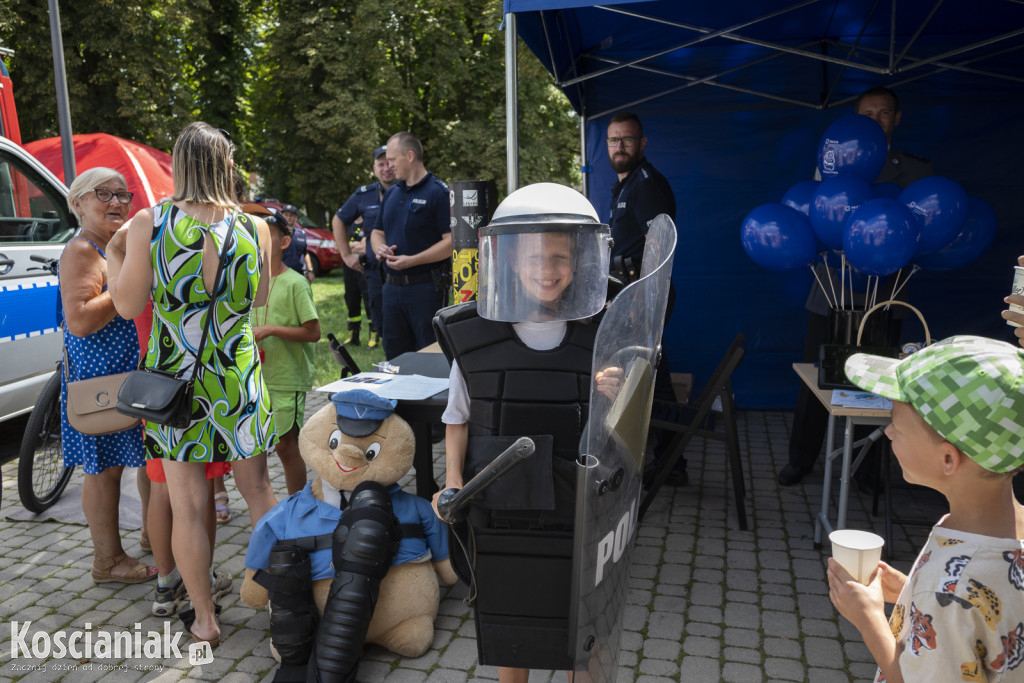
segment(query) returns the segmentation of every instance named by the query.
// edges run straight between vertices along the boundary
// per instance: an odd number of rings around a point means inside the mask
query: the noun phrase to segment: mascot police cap
[[[389,417],[394,411],[397,401],[381,397],[366,389],[354,389],[333,394],[330,399],[335,406],[337,414],[336,422],[340,430],[346,435],[358,438],[367,436],[377,430],[383,421]]]

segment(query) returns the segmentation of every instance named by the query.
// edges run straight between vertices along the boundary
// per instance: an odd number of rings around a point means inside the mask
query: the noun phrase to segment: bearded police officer
[[[608,126],[606,139],[610,163],[619,180],[612,188],[612,200],[609,224],[613,241],[611,272],[627,283],[639,276],[644,247],[644,239],[650,223],[657,215],[666,214],[675,221],[676,203],[669,181],[643,156],[647,143],[642,124],[634,113],[624,112],[613,116]]]
[[[619,180],[612,188],[612,200],[609,222],[613,243],[611,255],[611,275],[626,284],[638,278],[640,273],[646,235],[652,220],[658,215],[665,214],[674,221],[676,209],[674,194],[667,180],[644,156],[647,141],[642,124],[635,113],[621,112],[612,117],[608,127],[606,139],[610,163]],[[675,395],[671,385],[667,356],[663,353],[658,368],[655,397],[661,401],[675,403]],[[654,454],[653,464],[662,457],[671,435],[661,430],[653,430],[652,435]],[[667,482],[671,485],[685,485],[688,481],[685,458],[681,457]],[[675,289],[670,286],[666,324],[674,306]]]

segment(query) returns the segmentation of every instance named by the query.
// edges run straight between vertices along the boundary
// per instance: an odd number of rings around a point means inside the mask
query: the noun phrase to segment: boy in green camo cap
[[[859,631],[879,666],[874,681],[892,683],[900,681],[1024,681],[1024,508],[1014,498],[1010,480],[1024,464],[1024,350],[1009,344],[981,337],[955,335],[901,360],[857,353],[846,362],[846,372],[853,384],[894,401],[891,424],[885,429],[907,481],[935,489],[947,498],[951,512],[937,522],[908,576],[881,561],[868,586],[861,585],[833,559],[827,560],[831,602]],[[883,602],[896,603],[887,624]]]

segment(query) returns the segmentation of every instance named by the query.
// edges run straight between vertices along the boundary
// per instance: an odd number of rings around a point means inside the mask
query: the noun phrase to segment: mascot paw
[[[239,596],[243,603],[253,608],[258,609],[264,607],[268,602],[268,593],[266,589],[255,582],[253,578],[255,573],[253,570],[246,568],[242,585],[239,592]]]
[[[429,650],[433,643],[434,629],[434,622],[432,617],[428,615],[420,615],[411,618],[395,626],[387,633],[374,641],[391,651],[403,657],[415,658],[423,655]]]
[[[447,585],[453,585],[458,579],[449,559],[442,560],[433,563],[436,572],[442,584]]]

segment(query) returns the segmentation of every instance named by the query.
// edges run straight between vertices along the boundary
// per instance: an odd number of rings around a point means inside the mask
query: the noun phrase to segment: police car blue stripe
[[[0,342],[4,342],[57,331],[56,310],[58,287],[52,281],[22,285],[0,287]]]

